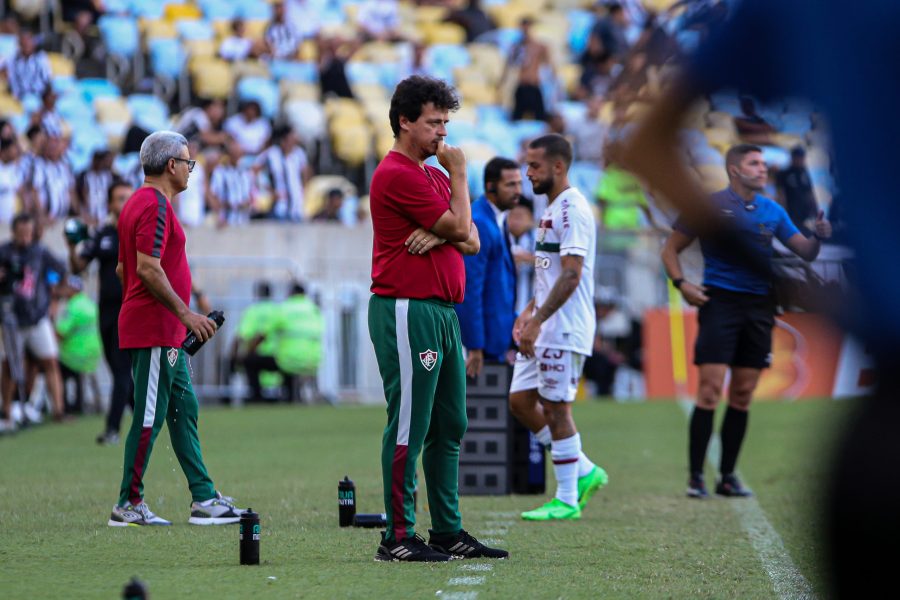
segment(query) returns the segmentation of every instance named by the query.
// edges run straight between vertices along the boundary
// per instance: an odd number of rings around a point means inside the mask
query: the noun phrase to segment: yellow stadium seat
[[[49,60],[51,72],[53,76],[61,76],[70,77],[75,75],[75,66],[73,61],[62,54],[52,52],[47,54]]]
[[[496,87],[488,85],[482,82],[464,81],[457,85],[457,88],[464,101],[469,104],[495,104],[498,100]]]
[[[254,77],[269,78],[270,74],[269,69],[267,64],[261,61],[255,60],[247,60],[233,63],[232,69],[235,78],[238,79],[245,77]]]
[[[396,62],[399,57],[397,49],[395,45],[387,42],[372,41],[364,44],[354,53],[351,61],[369,62],[376,63],[387,63]]]
[[[577,64],[570,63],[561,65],[558,69],[558,77],[569,95],[574,94],[578,89],[582,72],[582,67]]]
[[[718,111],[713,111],[706,114],[705,119],[708,126],[712,128],[734,129],[734,117],[729,113]]]
[[[419,24],[430,23],[439,23],[447,16],[448,12],[447,8],[442,6],[431,6],[427,5],[416,7],[414,15],[415,22]]]
[[[337,118],[342,116],[347,117],[354,117],[361,122],[365,121],[365,113],[359,103],[353,99],[345,98],[329,98],[325,103],[324,107],[326,116],[330,119]]]
[[[388,91],[381,85],[377,83],[360,83],[353,86],[353,91],[355,96],[364,106],[370,102],[384,100],[388,98]]]
[[[252,39],[261,39],[264,37],[265,31],[268,25],[268,21],[259,19],[255,20],[249,20],[245,21],[245,35]]]
[[[538,16],[540,12],[539,2],[535,2],[535,6],[518,4],[497,5],[493,5],[486,7],[489,14],[500,28],[519,28],[521,20],[526,16],[534,18]]]
[[[211,22],[217,40],[221,40],[228,37],[232,34],[232,24],[230,20],[224,19],[218,19]]]
[[[143,34],[145,41],[149,41],[155,39],[165,38],[165,39],[178,37],[176,26],[171,21],[161,20],[151,20],[145,19],[140,21],[139,27]]]
[[[131,112],[124,98],[103,97],[95,99],[93,103],[97,118],[100,123],[125,123],[130,122],[132,117]]]
[[[299,82],[283,80],[280,83],[280,90],[282,98],[286,100],[298,100],[319,101],[321,94],[319,85],[315,83]]]
[[[392,132],[389,128],[387,132],[381,131],[377,133],[375,144],[375,151],[377,159],[380,160],[391,150],[395,142]]]
[[[199,57],[214,57],[217,55],[218,47],[217,43],[212,40],[188,40],[183,43],[184,48],[188,56],[192,58]]]
[[[233,94],[234,80],[231,65],[224,61],[218,60],[211,60],[204,63],[202,67],[193,71],[194,88],[198,96],[205,98],[226,99]]]
[[[3,94],[5,95],[0,95],[0,116],[6,117],[22,115],[23,110],[21,104],[12,96]]]
[[[335,131],[332,137],[332,146],[335,156],[349,166],[355,167],[362,165],[371,154],[371,150],[373,138],[371,130],[366,124],[349,127],[342,127]]]
[[[164,18],[172,22],[184,19],[192,19],[190,20],[202,19],[203,16],[201,10],[195,4],[167,4],[164,8]]]
[[[423,40],[427,45],[440,44],[464,44],[466,40],[466,34],[465,29],[458,25],[453,23],[439,23],[424,23],[419,26]]]
[[[728,178],[724,168],[717,165],[701,165],[694,167],[699,176],[701,185],[706,191],[711,192],[720,190],[728,186]]]
[[[496,84],[502,75],[506,60],[501,51],[495,45],[480,43],[472,43],[467,46],[471,61],[472,68],[476,69],[482,73],[488,81]]]
[[[316,61],[318,58],[318,48],[316,42],[310,38],[302,42],[298,51],[298,60],[303,61]]]
[[[732,130],[720,128],[709,128],[704,130],[704,134],[706,137],[709,144],[718,150],[723,154],[733,145],[736,143],[736,137],[734,131]]]
[[[357,193],[357,189],[349,180],[344,177],[335,175],[318,175],[311,178],[304,187],[304,211],[307,217],[311,218],[322,208],[326,194],[333,189],[341,189],[348,196],[355,196]]]

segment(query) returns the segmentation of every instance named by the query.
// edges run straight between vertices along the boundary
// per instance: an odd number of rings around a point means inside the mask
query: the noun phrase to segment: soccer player
[[[535,274],[534,297],[515,321],[513,335],[519,348],[510,391],[510,409],[520,422],[531,430],[542,444],[550,447],[558,489],[554,498],[539,508],[522,513],[522,519],[541,521],[561,519],[579,519],[583,508],[592,495],[609,480],[606,472],[591,462],[583,452],[571,411],[584,361],[592,352],[596,320],[593,299],[594,281],[593,268],[596,251],[596,226],[589,204],[577,188],[571,186],[567,177],[573,156],[571,144],[561,135],[551,134],[534,139],[528,146],[526,153],[527,176],[536,194],[547,194],[549,204],[540,220],[535,251]]]
[[[368,325],[384,387],[388,418],[383,437],[382,464],[387,527],[376,555],[378,561],[440,562],[456,558],[506,558],[507,551],[485,547],[462,528],[458,492],[459,446],[467,426],[465,399],[465,367],[454,303],[462,302],[465,286],[463,255],[477,253],[480,245],[477,229],[473,226],[467,184],[465,157],[460,149],[444,144],[449,111],[458,109],[459,102],[453,89],[442,81],[413,75],[399,83],[391,100],[389,118],[396,143],[376,169],[371,184],[371,210],[374,234],[371,296],[368,309]],[[417,459],[421,451],[432,524],[429,543],[415,533],[414,491]],[[423,162],[435,155],[450,177]]]
[[[683,222],[677,222],[662,251],[662,259],[667,273],[688,303],[698,307],[699,334],[696,341],[694,362],[699,368],[699,390],[689,427],[689,479],[687,495],[693,498],[705,498],[709,495],[703,478],[703,466],[712,429],[715,410],[721,399],[726,373],[731,371],[727,408],[721,429],[722,448],[719,478],[715,493],[727,497],[743,497],[752,495],[735,474],[736,461],[746,432],[750,404],[762,370],[770,365],[775,308],[770,277],[760,267],[769,263],[773,254],[772,239],[776,238],[801,258],[811,262],[818,254],[821,241],[831,236],[831,227],[821,212],[816,220],[814,235],[808,238],[801,234],[781,205],[761,195],[767,182],[768,171],[760,147],[743,144],[732,147],[725,156],[729,187],[712,195],[711,203],[728,225],[730,234],[724,237],[699,236],[704,262],[704,285],[697,285],[684,279],[678,255],[693,242],[696,236]],[[737,247],[734,240],[744,242]]]
[[[108,526],[139,526],[172,525],[168,521],[154,514],[144,500],[143,481],[155,440],[163,425],[167,421],[173,449],[189,484],[192,497],[190,524],[214,525],[238,522],[243,511],[235,507],[234,501],[216,490],[203,461],[197,427],[199,407],[192,385],[186,358],[180,347],[188,329],[204,342],[216,333],[216,324],[204,315],[190,311],[191,277],[185,251],[185,235],[169,200],[185,189],[194,163],[189,154],[187,141],[180,133],[161,131],[149,135],[141,145],[140,156],[146,182],[126,202],[118,220],[119,248],[118,273],[122,281],[124,296],[119,318],[119,342],[121,348],[130,350],[134,383],[134,405],[133,420],[125,445],[124,470],[118,503],[113,506]]]

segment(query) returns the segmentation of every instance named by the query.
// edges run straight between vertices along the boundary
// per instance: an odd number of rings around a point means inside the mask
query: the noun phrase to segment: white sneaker
[[[233,498],[222,495],[220,492],[216,491],[216,497],[202,502],[193,502],[191,505],[191,516],[189,519],[189,524],[200,525],[218,525],[238,523],[241,515],[245,510],[236,507]]]
[[[0,419],[0,435],[3,435],[15,433],[17,429],[15,422],[12,419],[8,420]]]
[[[25,417],[29,423],[34,424],[39,424],[42,422],[43,418],[39,410],[38,410],[33,406],[29,403],[26,403],[23,408],[23,412]]]
[[[172,523],[154,514],[149,508],[145,501],[135,506],[129,503],[122,507],[115,505],[112,510],[108,525],[112,527],[142,526],[170,526]]]
[[[10,420],[13,424],[17,426],[22,425],[23,421],[25,418],[24,413],[21,402],[16,401],[12,403],[10,413]]]

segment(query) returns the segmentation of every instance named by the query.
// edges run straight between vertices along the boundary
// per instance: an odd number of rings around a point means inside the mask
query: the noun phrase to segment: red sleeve
[[[449,201],[444,199],[436,192],[424,171],[404,171],[395,176],[385,188],[385,198],[402,213],[410,218],[423,228],[430,230],[441,216],[449,209]],[[438,172],[429,171],[430,176],[443,175]],[[444,185],[444,181],[440,180],[439,185]]]
[[[135,247],[137,251],[155,258],[161,258],[166,243],[168,227],[167,222],[169,217],[166,198],[157,192],[156,197],[156,202],[147,202],[146,206],[136,218],[135,227]]]

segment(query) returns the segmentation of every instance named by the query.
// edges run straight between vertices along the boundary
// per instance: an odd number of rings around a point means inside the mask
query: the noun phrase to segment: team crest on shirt
[[[432,371],[437,362],[438,356],[438,352],[429,349],[424,352],[419,353],[419,357],[422,364],[424,368],[428,371]]]
[[[178,356],[178,348],[170,348],[167,352],[167,359],[171,367],[175,366]]]

